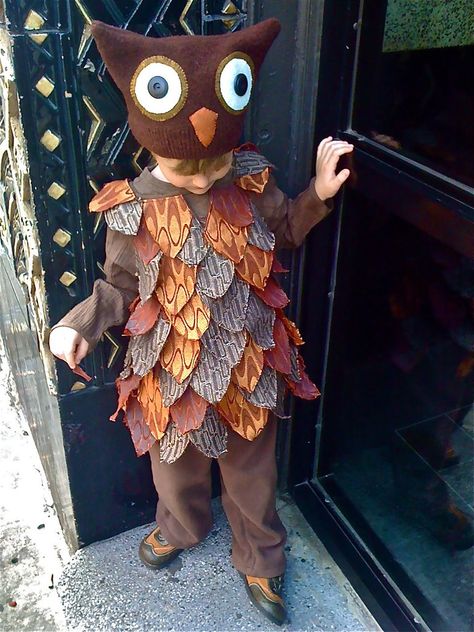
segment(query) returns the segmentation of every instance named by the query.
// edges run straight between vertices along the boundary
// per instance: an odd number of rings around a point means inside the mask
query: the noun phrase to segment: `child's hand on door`
[[[81,336],[76,330],[66,326],[61,326],[52,330],[49,339],[49,346],[52,353],[58,358],[66,362],[71,369],[75,369],[87,354],[89,349],[89,344],[86,339]]]
[[[318,196],[323,201],[334,196],[350,175],[349,169],[343,169],[336,175],[336,169],[340,156],[353,151],[353,145],[341,140],[334,140],[330,136],[323,139],[320,143],[317,150],[316,165],[316,174],[315,189]]]

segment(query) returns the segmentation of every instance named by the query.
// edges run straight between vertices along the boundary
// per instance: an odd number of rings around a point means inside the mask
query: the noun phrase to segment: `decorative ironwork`
[[[55,87],[53,82],[49,80],[45,75],[38,80],[35,87],[44,97],[49,97]]]
[[[52,198],[56,200],[58,200],[66,191],[66,190],[63,186],[56,182],[52,182],[50,186],[47,190],[48,195]]]
[[[14,52],[11,41],[6,31],[0,29],[0,96],[1,100],[0,155],[0,239],[14,267],[16,275],[22,285],[39,340],[39,347],[44,364],[49,387],[54,391],[56,379],[53,360],[45,345],[47,319],[47,307],[40,252],[39,237],[33,203],[33,196],[26,150],[26,142],[21,120],[20,101],[16,87],[13,58]],[[44,75],[36,83],[36,89],[40,92],[52,94]],[[39,14],[30,11],[28,24],[33,28],[42,24]],[[59,188],[52,188],[50,194],[59,195]]]
[[[71,234],[68,232],[62,229],[58,229],[54,235],[53,236],[53,241],[59,245],[63,248],[70,242],[71,238]]]
[[[68,287],[77,280],[76,276],[73,272],[69,271],[64,271],[59,279],[60,282],[64,285]]]
[[[98,3],[91,0],[4,0],[8,27],[15,31],[12,56],[17,70],[16,80],[21,100],[21,114],[31,163],[24,162],[24,176],[34,182],[34,194],[29,190],[25,197],[29,205],[29,220],[32,227],[37,223],[35,250],[37,264],[42,260],[44,268],[40,275],[51,299],[46,309],[43,287],[41,337],[47,338],[46,322],[54,323],[75,304],[90,294],[94,280],[103,275],[105,228],[102,214],[90,215],[87,210],[88,201],[105,181],[122,177],[133,177],[150,162],[150,154],[136,143],[129,131],[125,108],[120,93],[110,79],[90,34],[89,24],[96,19],[141,33],[159,37],[177,34],[209,34],[236,30],[246,21],[246,0],[159,0],[153,3],[143,0]],[[94,386],[114,381],[123,353],[123,339],[112,330],[106,333],[94,352],[83,361],[86,371],[95,377]],[[18,216],[18,196],[11,198],[5,168],[12,161],[2,160],[3,198],[12,201],[6,204],[1,225],[2,239],[7,227],[12,231],[12,216]],[[58,367],[59,393],[67,393],[78,388],[78,378],[60,363]],[[20,260],[26,238],[24,222],[16,221],[16,232],[12,242]],[[26,262],[19,267],[27,280],[31,266]]]
[[[184,8],[179,18],[179,22],[185,33],[190,35],[203,34],[209,34],[210,29],[214,32],[215,24],[217,23],[223,26],[225,30],[232,31],[236,30],[246,19],[246,13],[243,6],[241,10],[234,1],[228,0],[219,3],[213,2],[204,2],[201,0],[187,0]],[[196,24],[200,21],[200,27],[196,28]],[[221,4],[220,10],[217,6]]]
[[[40,141],[43,145],[48,151],[52,152],[58,147],[61,142],[61,138],[55,133],[48,129],[44,133],[40,139]]]

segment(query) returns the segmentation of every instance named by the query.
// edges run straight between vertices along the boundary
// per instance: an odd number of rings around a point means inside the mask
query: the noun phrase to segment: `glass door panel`
[[[422,599],[415,605],[428,620],[431,613],[423,609],[423,602],[444,621],[445,629],[458,632],[472,629],[472,594],[474,494],[473,480],[474,452],[474,261],[357,192],[346,192],[337,267],[336,287],[322,416],[323,420],[317,480],[329,479],[344,502],[364,522],[386,551],[382,564],[389,560],[401,568]]]
[[[362,23],[359,55],[353,101],[352,128],[387,147],[467,185],[474,186],[474,170],[472,164],[474,149],[474,128],[472,121],[474,110],[474,3],[470,0],[369,0],[365,5]]]

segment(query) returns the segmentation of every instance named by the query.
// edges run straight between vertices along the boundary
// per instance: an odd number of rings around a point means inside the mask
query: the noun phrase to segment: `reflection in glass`
[[[474,66],[474,3],[470,0],[386,0],[368,1],[362,24],[361,44],[351,127],[365,135],[470,186],[474,186],[474,170],[472,166],[472,156],[474,152],[474,82],[471,77]]]
[[[446,623],[445,630],[472,630],[473,593],[472,588],[474,493],[474,262],[390,213],[352,192],[347,204],[339,257],[336,295],[324,408],[326,451],[329,443],[330,462],[320,474],[331,472],[338,487],[431,606]]]

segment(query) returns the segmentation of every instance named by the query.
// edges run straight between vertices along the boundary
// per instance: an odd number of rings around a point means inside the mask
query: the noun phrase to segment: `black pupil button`
[[[248,81],[247,76],[241,73],[236,76],[234,84],[234,88],[235,92],[238,96],[244,96],[247,91],[248,87]]]
[[[148,84],[148,90],[151,96],[155,98],[161,98],[165,97],[168,92],[169,87],[167,80],[160,76],[155,77],[151,78]]]

